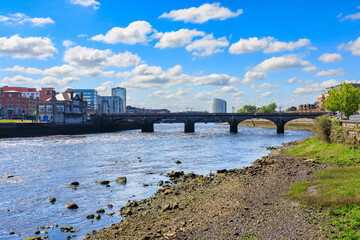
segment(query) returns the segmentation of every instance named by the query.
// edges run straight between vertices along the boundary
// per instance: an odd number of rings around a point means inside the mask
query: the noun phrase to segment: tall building
[[[71,90],[76,94],[80,94],[83,93],[83,97],[87,100],[87,105],[90,106],[91,106],[91,112],[94,113],[98,113],[99,107],[99,103],[97,90],[93,89],[69,89],[66,91]]]
[[[121,106],[122,102],[120,97],[118,96],[99,96],[99,100],[100,104],[101,114],[116,114],[121,113]]]
[[[112,88],[111,92],[111,96],[116,96],[120,97],[121,101],[120,109],[120,113],[125,113],[126,111],[126,89],[121,87],[114,87],[116,88]]]
[[[213,101],[212,109],[213,111],[211,112],[216,113],[226,113],[227,111],[226,101],[222,99],[214,98]]]

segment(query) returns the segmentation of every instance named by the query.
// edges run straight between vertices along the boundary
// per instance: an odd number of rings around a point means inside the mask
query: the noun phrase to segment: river
[[[283,143],[308,137],[312,133],[299,131],[285,131],[285,135],[277,135],[275,129],[267,129],[239,127],[239,134],[229,134],[229,126],[197,123],[195,134],[183,134],[183,124],[155,124],[155,133],[142,133],[138,130],[112,133],[66,136],[58,136],[31,138],[0,139],[0,239],[22,239],[33,234],[41,226],[49,226],[57,223],[59,227],[47,229],[48,234],[39,234],[43,237],[47,235],[51,239],[64,239],[69,234],[60,231],[60,225],[70,225],[80,230],[73,239],[82,239],[86,233],[111,225],[121,219],[118,209],[125,205],[128,200],[139,200],[152,196],[158,187],[156,182],[167,179],[164,175],[172,170],[197,173],[206,175],[219,169],[241,168],[249,165],[257,159],[269,153],[266,146],[279,146]],[[101,213],[101,220],[89,221],[86,216],[95,212],[98,208],[104,208],[106,212],[115,212],[113,218]],[[80,207],[75,211],[66,209],[65,204],[73,201]],[[127,184],[117,184],[114,180],[121,176],[127,176]],[[98,180],[110,180],[110,187],[93,183]],[[80,185],[74,190],[65,185],[76,180]],[[54,196],[57,200],[53,205],[47,201]],[[113,204],[113,209],[108,208],[107,204]],[[13,230],[16,235],[8,235]],[[150,185],[144,188],[144,183]],[[175,161],[182,161],[176,165]]]

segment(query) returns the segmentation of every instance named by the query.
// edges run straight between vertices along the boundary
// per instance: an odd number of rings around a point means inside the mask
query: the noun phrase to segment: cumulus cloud
[[[347,73],[343,72],[343,69],[339,68],[341,69],[330,69],[326,71],[321,71],[316,73],[315,76],[319,77],[322,76],[327,76],[331,75],[340,76],[345,76],[346,74]]]
[[[99,68],[112,66],[119,67],[126,67],[136,65],[140,62],[141,58],[136,55],[129,52],[120,53],[116,54],[111,51],[110,49],[102,50],[78,46],[70,48],[65,52],[64,57],[64,61],[68,62],[69,64],[85,68]]]
[[[23,59],[28,58],[45,59],[48,57],[54,56],[52,55],[57,52],[57,50],[52,42],[50,38],[44,37],[32,37],[22,38],[18,35],[14,35],[8,38],[4,37],[0,38],[0,56],[10,56],[13,58],[18,58]]]
[[[334,54],[329,53],[325,53],[320,56],[319,56],[318,60],[324,62],[330,63],[335,62],[339,62],[343,61],[343,59],[341,55],[337,53],[332,53]]]
[[[154,47],[163,49],[169,47],[173,48],[174,47],[181,47],[187,45],[185,44],[190,44],[193,38],[199,36],[205,36],[205,32],[194,30],[185,29],[181,29],[177,31],[175,31],[167,32],[162,35],[159,41]]]
[[[265,53],[270,53],[286,51],[292,51],[298,48],[310,45],[310,39],[300,39],[294,42],[290,41],[291,42],[283,42],[279,41],[273,37],[264,37],[260,39],[256,37],[246,39],[241,39],[237,42],[231,45],[228,51],[233,54],[241,54],[251,52],[256,52],[261,50]]]
[[[271,72],[283,70],[290,69],[290,68],[303,67],[311,65],[308,61],[305,61],[301,59],[296,55],[284,55],[286,56],[274,57],[265,60],[253,68],[253,71],[262,72]]]
[[[116,27],[115,27],[108,31],[105,35],[101,34],[95,36],[90,39],[94,41],[99,41],[112,44],[121,43],[130,44],[132,45],[137,43],[141,43],[146,44],[148,41],[148,35],[154,31],[152,27],[148,22],[144,21],[137,21],[130,23],[126,28]]]
[[[355,41],[351,41],[345,45],[346,44],[342,44],[345,48],[345,50],[349,51],[353,54],[351,55],[360,56],[360,37],[358,37]]]
[[[315,66],[310,66],[302,68],[302,71],[310,72],[314,72],[318,70],[319,69]]]
[[[95,10],[99,9],[100,3],[94,0],[69,0],[71,4],[78,5],[85,7],[91,7]]]
[[[251,85],[250,89],[255,89],[264,88],[268,88],[275,89],[280,87],[281,86],[277,83],[278,84],[265,83],[263,83],[259,85]]]
[[[1,81],[4,82],[12,84],[25,84],[23,83],[31,84],[48,85],[46,86],[53,85],[64,85],[77,82],[80,82],[80,79],[75,77],[67,77],[60,79],[54,77],[50,77],[48,76],[40,79],[36,79],[20,76],[22,75],[18,75],[14,77],[6,77]]]
[[[199,91],[196,95],[195,93],[194,99],[201,100],[209,100],[213,98],[214,98],[214,94],[213,92],[209,92],[204,91],[200,92]]]
[[[184,97],[185,96],[191,93],[193,89],[191,88],[178,88],[177,91],[171,90],[158,90],[154,92],[149,94],[148,96],[152,98],[156,98],[169,99],[183,99]]]
[[[225,7],[221,7],[219,3],[214,3],[212,4],[206,3],[198,7],[193,7],[186,9],[173,10],[168,13],[164,13],[158,18],[165,18],[170,19],[173,21],[183,21],[188,24],[188,22],[201,24],[206,22],[210,20],[225,20],[229,18],[233,18],[238,16],[243,13],[243,9],[239,9],[235,12],[233,12],[229,9]]]
[[[223,52],[225,47],[229,45],[228,39],[227,41],[226,37],[222,37],[217,39],[215,39],[211,33],[203,38],[198,40],[196,40],[190,44],[186,46],[186,50],[193,53],[192,54],[192,55],[197,56],[206,56],[211,55],[215,53]]]
[[[304,94],[319,94],[320,92],[325,90],[326,88],[340,84],[340,82],[339,82],[334,79],[331,79],[326,81],[320,82],[314,82],[310,81],[306,82],[304,86],[297,88],[293,91],[293,95],[298,95],[302,96]]]
[[[32,18],[22,13],[17,13],[13,14],[9,14],[8,16],[0,15],[0,22],[16,24],[22,24],[29,23],[33,26],[42,27],[46,25],[47,24],[54,24],[55,22],[49,17],[44,18],[40,17],[36,17]]]
[[[223,86],[238,83],[239,79],[235,77],[232,77],[226,74],[213,74],[205,76],[196,76],[188,75],[183,73],[182,66],[177,65],[165,71],[160,67],[156,66],[149,66],[145,64],[136,66],[131,72],[125,72],[117,74],[118,77],[123,77],[127,80],[119,85],[126,88],[138,88],[142,89],[151,88],[166,88],[178,85],[186,85],[197,86],[201,85],[210,86]]]
[[[62,44],[63,46],[67,48],[72,46],[76,44],[70,40],[64,40]]]
[[[114,83],[115,82],[109,81],[105,82],[103,82],[99,87],[95,88],[97,91],[99,95],[104,96],[109,96],[111,92],[111,88]]]
[[[261,80],[266,79],[267,75],[266,72],[251,71],[247,71],[244,78],[241,82],[244,84],[246,84],[257,80]]]
[[[268,92],[261,93],[260,96],[261,97],[268,97],[272,95],[273,93],[270,91],[266,91]]]
[[[292,78],[286,80],[287,83],[290,84],[294,83],[294,82],[296,79],[296,77],[292,77]]]

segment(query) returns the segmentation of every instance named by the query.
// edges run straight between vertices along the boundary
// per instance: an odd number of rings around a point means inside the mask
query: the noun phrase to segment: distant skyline
[[[227,100],[228,112],[234,107],[238,109],[247,104],[262,106],[274,102],[283,109],[292,106],[315,102],[318,95],[327,87],[348,81],[360,83],[360,1],[264,1],[257,0],[249,1],[186,1],[174,0],[168,1],[154,0],[150,1],[76,0],[13,0],[3,2],[0,7],[0,86],[53,87],[59,92],[67,88],[96,88],[101,95],[111,95],[111,88],[118,86],[127,88],[128,105],[152,108],[167,108],[173,111],[185,111],[186,107],[201,111],[211,111],[213,97]]]

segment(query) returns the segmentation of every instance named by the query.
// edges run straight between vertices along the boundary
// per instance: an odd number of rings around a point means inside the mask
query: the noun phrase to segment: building
[[[88,106],[91,106],[91,113],[98,113],[100,112],[99,103],[99,97],[96,89],[67,89],[66,92],[71,91],[76,94],[80,94],[83,93],[83,96],[87,101]]]
[[[25,98],[31,98],[35,99],[39,98],[39,93],[36,88],[17,87],[12,87],[4,86],[2,89],[3,92],[15,91],[21,93],[22,97]]]
[[[34,98],[32,97],[36,95],[30,95],[30,97],[28,97],[28,95],[18,91],[14,90],[4,90],[4,88],[3,88],[1,92],[0,99],[0,107],[3,111],[3,115],[7,118],[22,118],[26,116],[32,115],[34,114],[36,110],[36,106],[39,101],[39,98]],[[10,88],[5,88],[6,89],[12,89]]]
[[[227,105],[226,101],[222,99],[214,98],[213,101],[212,109],[213,111],[211,112],[216,113],[226,113],[227,111]]]
[[[39,92],[39,100],[41,101],[45,101],[51,98],[52,96],[52,92],[56,90],[53,88],[41,88],[41,90]]]
[[[324,111],[318,106],[318,102],[313,103],[315,104],[303,104],[298,106],[298,112],[315,112]]]
[[[122,113],[121,110],[122,99],[118,96],[99,96],[99,100],[100,104],[101,114],[117,114]]]
[[[131,114],[166,114],[170,113],[170,110],[166,109],[151,109],[139,108],[128,106],[126,108],[126,113]]]
[[[36,119],[39,122],[45,121],[59,124],[76,124],[83,123],[87,122],[87,102],[85,98],[82,93],[76,94],[71,91],[65,91],[67,92],[56,94],[54,90],[52,93],[52,97],[45,102],[40,102],[37,104]]]
[[[120,97],[121,102],[120,109],[120,113],[125,113],[126,111],[126,90],[125,88],[117,87],[116,88],[112,88],[111,92],[111,96],[116,96]]]

